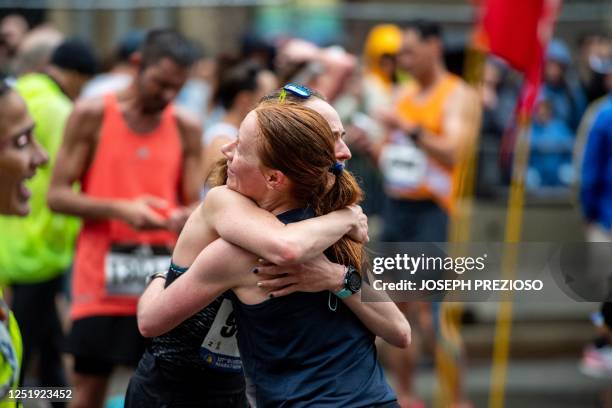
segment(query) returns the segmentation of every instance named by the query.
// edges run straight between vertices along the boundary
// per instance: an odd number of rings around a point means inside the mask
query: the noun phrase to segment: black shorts
[[[67,352],[74,355],[75,363],[75,373],[106,376],[111,373],[114,367],[118,365],[137,366],[145,348],[145,340],[139,333],[135,316],[96,316],[79,319],[74,321],[67,340]]]
[[[243,379],[241,373],[235,374],[216,372],[198,373],[189,369],[171,368],[166,366],[150,353],[146,351],[129,383],[124,404],[124,408],[146,408],[153,407],[194,408],[198,407],[215,408],[247,408],[248,404],[246,399]]]

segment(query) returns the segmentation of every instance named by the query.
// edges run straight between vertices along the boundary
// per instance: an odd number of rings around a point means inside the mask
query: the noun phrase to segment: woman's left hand
[[[264,278],[257,283],[258,287],[268,291],[269,297],[277,297],[284,296],[297,291],[306,292],[318,292],[328,290],[334,292],[341,290],[343,286],[343,282],[346,269],[343,265],[332,263],[322,254],[301,264],[282,266],[272,265],[258,266],[257,271]]]

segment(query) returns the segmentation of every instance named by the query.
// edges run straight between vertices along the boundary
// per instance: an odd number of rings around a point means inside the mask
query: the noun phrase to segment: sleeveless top
[[[155,356],[156,360],[162,362],[165,369],[171,371],[175,378],[196,378],[209,385],[213,383],[225,390],[239,390],[244,388],[244,382],[242,366],[236,340],[236,323],[231,302],[227,292],[207,306],[165,334],[152,338],[146,352]],[[165,287],[169,286],[188,269],[172,264],[168,272]]]
[[[456,178],[457,166],[449,167],[428,156],[422,149],[417,146],[401,131],[395,131],[389,136],[381,153],[380,162],[381,168],[385,181],[385,189],[388,195],[394,198],[416,200],[432,200],[448,212],[452,211]],[[415,123],[428,132],[439,137],[443,130],[443,112],[447,99],[457,88],[461,82],[460,78],[452,74],[446,74],[424,100],[415,100],[414,95],[419,91],[416,83],[407,85],[407,93],[396,103],[396,110],[401,117]]]
[[[249,388],[254,390],[257,407],[303,407],[307,406],[328,407],[368,407],[393,401],[397,398],[386,382],[381,367],[378,362],[374,341],[375,337],[342,302],[328,291],[316,293],[295,293],[284,297],[269,299],[260,304],[244,305],[232,291],[231,295],[238,326],[238,343]],[[298,209],[283,213],[278,217],[283,223],[296,222],[315,216],[311,210]],[[330,306],[336,304],[335,312]]]
[[[74,265],[72,318],[76,319],[93,316],[135,316],[138,297],[144,289],[146,277],[149,273],[167,269],[170,262],[171,249],[178,238],[175,233],[166,230],[136,231],[127,224],[118,220],[86,220],[78,238]],[[99,134],[99,139],[93,160],[82,181],[82,194],[100,199],[135,199],[144,195],[156,196],[167,201],[171,208],[179,206],[180,183],[182,171],[182,144],[172,105],[164,110],[157,128],[145,134],[135,132],[128,127],[121,113],[116,95],[106,95],[104,99],[105,106],[104,115]]]

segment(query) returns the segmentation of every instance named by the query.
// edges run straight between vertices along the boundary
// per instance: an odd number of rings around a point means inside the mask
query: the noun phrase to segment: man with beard
[[[142,46],[137,75],[129,88],[121,92],[78,102],[68,121],[48,196],[49,205],[55,211],[82,217],[84,224],[77,243],[72,290],[73,299],[71,313],[73,323],[68,341],[68,349],[74,356],[74,407],[102,407],[109,377],[115,365],[137,365],[145,344],[138,331],[135,314],[138,297],[143,290],[146,278],[152,271],[166,269],[169,264],[169,255],[177,236],[198,198],[201,185],[200,137],[201,129],[197,121],[171,104],[187,78],[194,59],[194,52],[189,42],[176,31],[163,29],[149,32]],[[72,189],[75,182],[80,182],[80,192]]]

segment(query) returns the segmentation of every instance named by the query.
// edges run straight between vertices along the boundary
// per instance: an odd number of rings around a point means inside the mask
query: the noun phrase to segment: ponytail
[[[315,211],[316,215],[322,215],[361,202],[363,198],[363,193],[356,180],[348,170],[344,170],[335,176],[335,179],[331,187],[315,204]],[[360,273],[366,258],[365,251],[362,244],[356,242],[345,236],[329,248],[325,253],[333,262],[345,265],[353,265]]]

